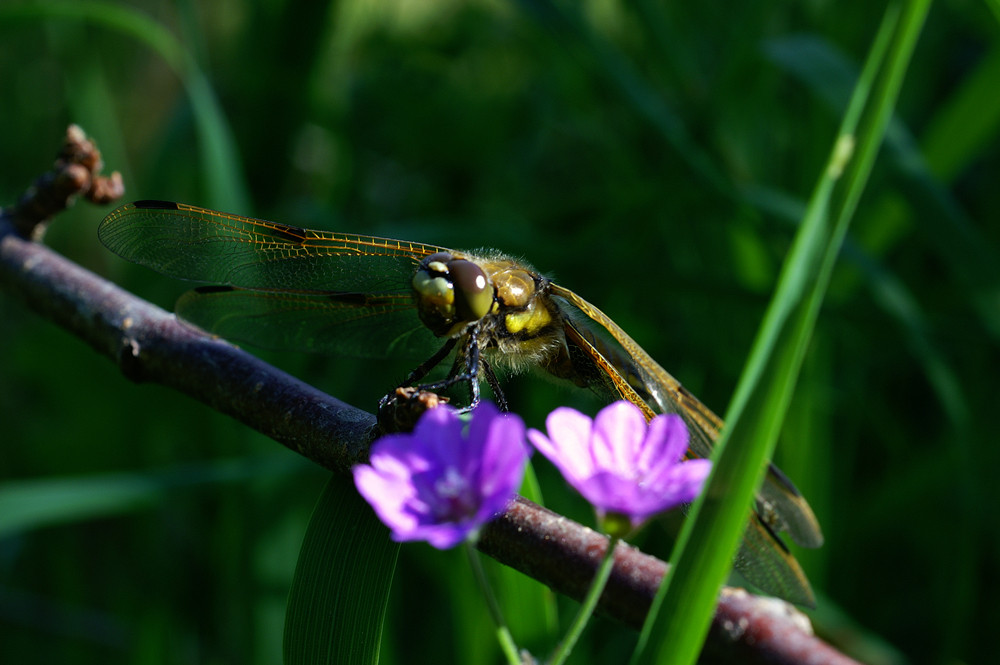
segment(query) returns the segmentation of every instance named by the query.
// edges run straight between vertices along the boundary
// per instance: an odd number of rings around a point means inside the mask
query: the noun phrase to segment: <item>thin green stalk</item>
[[[522,665],[516,644],[503,617],[501,610],[487,578],[479,556],[471,542],[466,542],[464,548],[468,557],[474,575],[483,592],[488,609],[495,624],[497,637],[505,657],[510,665]]]
[[[589,590],[576,616],[562,641],[553,654],[549,661],[549,665],[562,665],[568,657],[586,627],[601,596],[613,569],[614,561],[614,553],[620,538],[616,536],[611,536],[603,559],[596,573]]]

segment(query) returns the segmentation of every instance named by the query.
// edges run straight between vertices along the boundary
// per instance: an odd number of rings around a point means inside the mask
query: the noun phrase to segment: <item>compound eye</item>
[[[437,252],[424,258],[421,264],[421,268],[439,275],[446,275],[448,272],[448,266],[455,259],[449,252]]]
[[[454,259],[449,253],[439,252],[427,257],[422,261],[412,280],[412,286],[416,295],[418,310],[422,320],[437,334],[451,326],[454,322],[456,311],[454,290],[447,264]]]
[[[494,295],[492,286],[483,270],[476,264],[470,261],[462,259],[455,259],[448,264],[448,268],[454,288],[456,313],[460,320],[469,322],[481,319],[489,312],[493,304]]]

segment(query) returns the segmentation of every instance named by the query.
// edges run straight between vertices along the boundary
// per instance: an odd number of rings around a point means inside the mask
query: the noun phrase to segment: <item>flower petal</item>
[[[432,463],[455,463],[456,459],[464,457],[465,449],[462,433],[463,426],[455,408],[445,405],[427,410],[420,418],[411,435],[400,435],[407,437],[412,445],[423,451],[432,459]]]
[[[392,534],[393,539],[399,541],[411,541],[424,540],[437,549],[448,549],[457,545],[466,540],[475,529],[475,525],[470,523],[463,524],[457,523],[436,523],[421,525],[411,531],[404,537],[398,537],[396,533]]]
[[[529,429],[528,439],[561,470],[566,480],[594,505],[599,515],[611,512],[626,516],[634,528],[652,515],[691,501],[696,497],[710,469],[708,460],[680,461],[688,446],[688,431],[682,418],[674,413],[657,416],[647,425],[643,412],[634,404],[622,400],[602,409],[593,421],[571,409],[561,408],[552,412],[546,422],[547,434]]]
[[[525,440],[525,429],[523,421],[517,416],[510,414],[500,415],[494,408],[493,413],[475,414],[473,418],[473,426],[477,418],[481,419],[485,417],[489,419],[482,431],[470,427],[470,441],[479,436],[485,436],[482,446],[482,462],[479,483],[485,502],[490,502],[493,511],[500,510],[517,490],[522,480],[529,453]]]
[[[528,437],[532,444],[545,456],[556,465],[567,480],[572,485],[576,479],[584,479],[594,472],[594,463],[589,450],[592,427],[592,421],[582,413],[567,407],[561,407],[552,411],[546,419],[546,427],[548,436],[536,430],[529,430]]]
[[[386,477],[370,466],[358,465],[353,468],[354,481],[359,492],[374,508],[380,520],[396,534],[409,532],[418,525],[417,515],[407,509],[407,502],[413,495],[412,487],[393,478]]]
[[[696,459],[676,464],[663,474],[662,477],[650,482],[650,489],[664,496],[672,496],[675,500],[675,505],[692,502],[699,494],[711,470],[711,461],[702,459]]]
[[[663,466],[671,466],[677,463],[683,456],[687,450],[689,441],[689,434],[682,418],[675,414],[660,414],[653,418],[649,423],[640,454],[639,466],[644,469],[650,469]]]
[[[596,466],[609,471],[613,470],[625,477],[635,477],[640,449],[647,431],[646,420],[639,408],[630,402],[618,401],[602,409],[594,419],[592,447],[592,453]]]
[[[369,465],[357,465],[353,470],[356,487],[392,532],[392,538],[398,541],[425,540],[437,548],[447,548],[475,535],[483,524],[504,508],[522,480],[528,453],[524,440],[524,424],[517,416],[501,416],[493,405],[484,404],[473,413],[468,436],[463,436],[461,420],[453,409],[446,407],[431,409],[422,416],[413,434],[400,434],[383,437],[373,445]]]

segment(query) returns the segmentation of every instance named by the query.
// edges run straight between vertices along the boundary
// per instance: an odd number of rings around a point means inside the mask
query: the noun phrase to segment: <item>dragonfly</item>
[[[411,356],[428,358],[411,373],[404,385],[415,383],[451,355],[455,358],[447,379],[419,387],[437,389],[462,382],[468,386],[471,406],[480,399],[480,381],[486,381],[500,402],[502,394],[494,368],[517,372],[533,368],[597,392],[608,402],[624,398],[640,408],[648,420],[658,413],[676,413],[690,430],[689,456],[708,458],[723,422],[665,370],[607,315],[572,291],[553,282],[527,264],[495,251],[470,253],[427,244],[362,235],[308,229],[174,202],[138,201],[114,209],[99,225],[99,238],[108,249],[127,260],[175,278],[207,283],[182,295],[175,308],[178,317],[220,337],[268,348],[334,353],[365,357]],[[734,564],[747,580],[768,593],[808,607],[816,604],[807,577],[779,534],[784,532],[801,547],[819,547],[824,540],[813,510],[792,482],[772,463],[751,509],[747,528]]]

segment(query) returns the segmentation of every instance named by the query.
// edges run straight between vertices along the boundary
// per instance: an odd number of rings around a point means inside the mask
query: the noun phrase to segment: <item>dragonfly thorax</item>
[[[425,257],[413,277],[412,284],[421,321],[438,337],[452,337],[462,332],[469,324],[481,320],[494,305],[494,288],[486,274],[477,264],[466,259],[456,258],[448,252],[438,252]]]
[[[484,317],[480,334],[485,342],[484,348],[496,364],[516,373],[532,368],[539,368],[563,378],[551,368],[566,360],[566,342],[562,330],[563,320],[554,301],[548,295],[549,283],[547,279],[522,263],[502,256],[484,260],[480,264],[489,277],[495,289],[495,305],[490,315]]]

